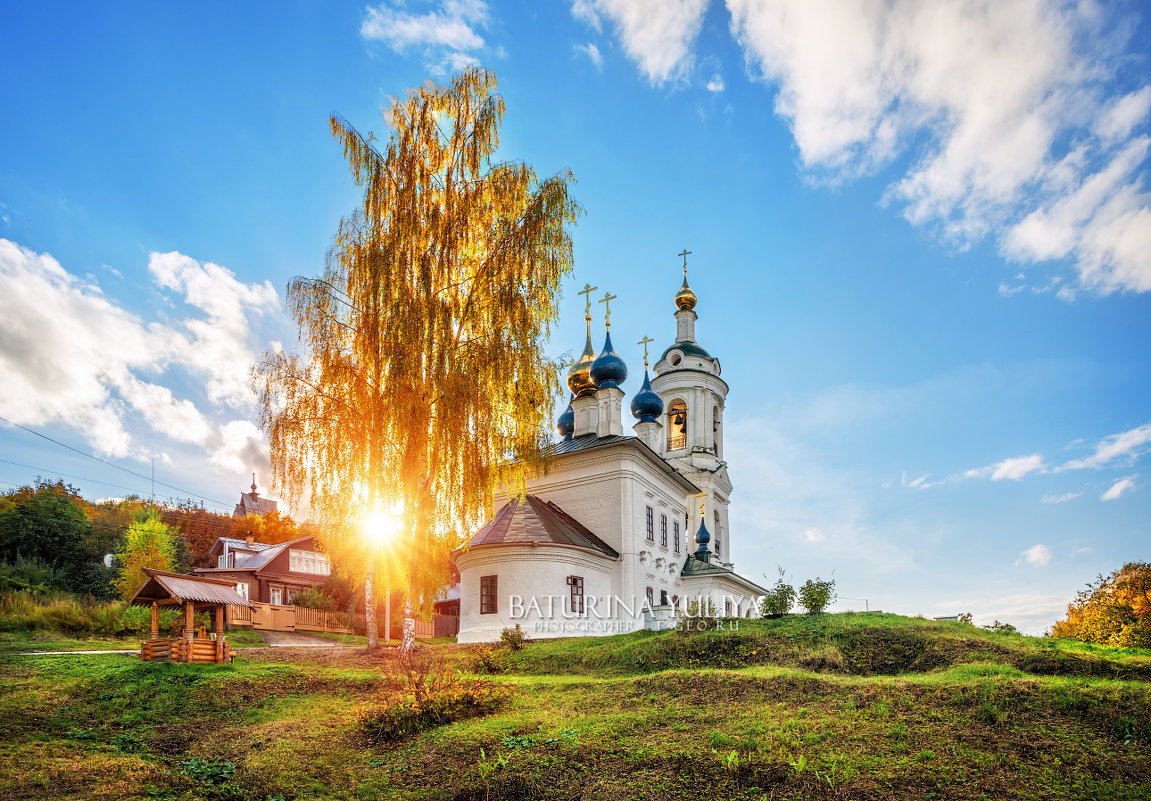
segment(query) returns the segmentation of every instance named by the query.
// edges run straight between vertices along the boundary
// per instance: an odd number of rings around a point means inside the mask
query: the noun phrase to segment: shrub
[[[441,659],[428,654],[410,653],[397,662],[398,669],[386,677],[382,698],[361,708],[357,714],[360,725],[377,740],[393,741],[422,730],[494,711],[509,697],[509,690],[499,685],[479,680],[468,680],[457,671],[447,668]]]
[[[295,593],[288,599],[290,604],[301,607],[331,612],[338,611],[338,604],[334,598],[316,587],[311,587]]]
[[[779,576],[775,584],[762,600],[760,614],[764,616],[773,615],[783,615],[788,613],[794,605],[797,595],[795,588],[784,580],[785,575],[782,567],[779,567]]]
[[[983,628],[995,633],[1018,633],[1017,628],[1011,624],[1007,623],[1001,623],[996,619],[992,624],[983,626]]]
[[[94,635],[110,637],[132,635],[144,636],[150,632],[150,609],[138,606],[126,606],[120,602],[99,602],[67,596],[50,598],[36,597],[27,593],[14,593],[0,596],[0,631],[37,631],[73,635]],[[165,608],[160,611],[161,630],[165,630],[172,622],[181,618],[179,609]]]
[[[813,580],[809,579],[800,587],[798,595],[800,604],[810,615],[824,612],[829,605],[836,600],[834,580],[823,580],[818,577]]]
[[[469,672],[479,674],[490,674],[502,673],[507,669],[503,649],[487,645],[478,645],[471,649],[470,653],[465,663]]]
[[[523,649],[528,639],[528,635],[522,630],[521,626],[517,623],[514,628],[508,627],[503,629],[500,636],[501,643],[513,651],[518,651]]]

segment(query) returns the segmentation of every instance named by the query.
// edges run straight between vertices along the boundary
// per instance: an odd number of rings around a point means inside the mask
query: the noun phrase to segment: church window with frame
[[[668,523],[667,516],[661,513],[660,522],[660,545],[666,548],[668,543]]]
[[[725,601],[725,617],[732,617],[733,607],[731,600],[730,599]]]
[[[646,599],[648,607],[650,608],[654,607],[654,591],[652,587],[648,586],[646,589]]]
[[[687,406],[685,401],[676,399],[670,406],[667,413],[668,427],[668,450],[680,450],[687,448],[687,432],[688,428],[687,419]]]
[[[585,610],[584,601],[584,579],[580,576],[569,576],[568,582],[570,586],[570,610],[572,614],[583,614]]]
[[[722,557],[721,544],[721,538],[720,515],[718,510],[714,510],[714,527],[715,531],[714,540],[714,546],[716,557]]]
[[[680,531],[680,525],[678,521],[673,521],[673,544],[675,553],[680,553],[681,546]]]
[[[654,542],[654,515],[652,507],[648,506],[646,509],[646,539],[650,542]]]
[[[480,581],[480,614],[493,614],[497,613],[497,576],[493,575],[491,576],[481,576]]]

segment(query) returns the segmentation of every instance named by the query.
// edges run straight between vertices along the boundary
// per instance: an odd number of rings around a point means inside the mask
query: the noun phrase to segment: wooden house
[[[256,542],[251,536],[244,540],[222,537],[216,540],[209,552],[218,561],[215,568],[196,568],[192,574],[230,582],[235,586],[237,593],[247,601],[277,605],[287,605],[295,593],[324,583],[331,573],[330,558],[318,549],[315,535],[309,535],[283,543],[272,545]]]

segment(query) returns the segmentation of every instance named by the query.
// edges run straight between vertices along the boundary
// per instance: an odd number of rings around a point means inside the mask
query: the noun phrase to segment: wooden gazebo
[[[173,573],[145,568],[148,579],[134,594],[129,604],[151,607],[151,636],[141,647],[141,661],[167,661],[193,663],[222,663],[230,660],[236,655],[229,648],[224,636],[224,610],[227,605],[250,607],[248,601],[240,596],[231,582],[201,577]],[[183,633],[179,638],[163,638],[159,636],[159,607],[178,605],[183,607]],[[194,615],[197,610],[214,609],[214,634],[210,637],[196,638]]]

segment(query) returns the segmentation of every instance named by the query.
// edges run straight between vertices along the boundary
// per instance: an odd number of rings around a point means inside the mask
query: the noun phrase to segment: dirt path
[[[259,632],[269,647],[334,647],[339,644],[332,640],[302,633],[260,630]]]

